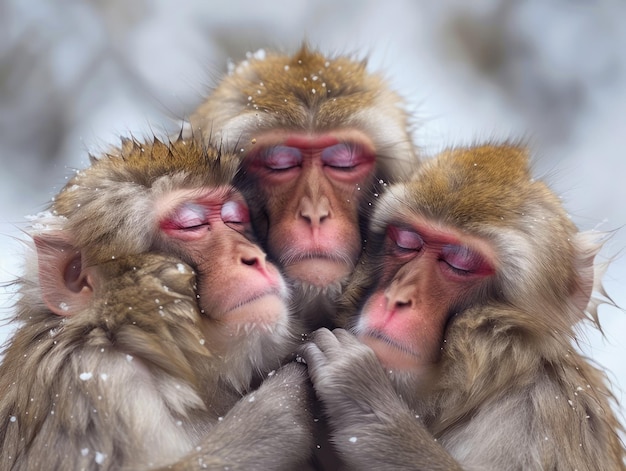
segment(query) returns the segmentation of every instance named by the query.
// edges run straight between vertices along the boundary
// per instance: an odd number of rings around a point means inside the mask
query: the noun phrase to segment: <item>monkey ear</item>
[[[54,313],[61,316],[69,316],[79,313],[88,306],[93,294],[93,281],[89,270],[83,267],[83,258],[81,252],[70,243],[62,232],[58,232],[35,236],[34,240],[37,251],[39,280],[43,300],[47,307]]]

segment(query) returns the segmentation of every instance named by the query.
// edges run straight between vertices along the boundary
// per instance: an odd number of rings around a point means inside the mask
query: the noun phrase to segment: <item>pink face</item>
[[[290,133],[276,131],[259,136],[246,161],[246,169],[257,178],[266,202],[269,224],[267,237],[268,249],[279,260],[290,277],[318,287],[324,287],[350,274],[360,253],[361,245],[358,215],[359,206],[373,177],[375,165],[375,152],[371,141],[358,131],[345,131],[322,134]]]
[[[193,190],[180,190],[170,194],[159,202],[158,209],[161,230],[166,239],[165,243],[183,252],[197,271],[198,281],[199,305],[208,317],[225,325],[231,325],[235,331],[249,324],[270,327],[287,316],[287,289],[277,269],[267,261],[264,253],[250,238],[252,232],[248,208],[241,194],[229,187],[213,189]]]
[[[452,227],[435,225],[416,217],[407,224],[393,224],[388,226],[384,248],[382,277],[377,289],[366,302],[362,310],[357,327],[358,336],[375,351],[382,363],[388,368],[419,373],[438,361],[447,322],[456,309],[466,305],[479,287],[495,273],[495,256],[488,244],[480,238],[463,233]]]

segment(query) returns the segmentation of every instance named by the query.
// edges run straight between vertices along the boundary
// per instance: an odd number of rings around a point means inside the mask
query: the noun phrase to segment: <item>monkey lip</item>
[[[354,264],[342,257],[338,257],[334,254],[330,254],[326,252],[317,251],[313,252],[302,253],[283,261],[285,273],[291,278],[302,281],[314,286],[321,287],[327,286],[340,280],[350,274]]]
[[[358,335],[359,340],[374,350],[379,360],[384,367],[402,370],[414,370],[418,369],[428,362],[418,353],[393,339],[381,332],[370,330]]]
[[[241,323],[250,324],[250,323],[268,325],[272,325],[278,322],[286,315],[287,309],[285,301],[285,296],[279,288],[273,287],[238,301],[234,304],[223,311],[219,316],[219,320],[224,322],[237,324]]]

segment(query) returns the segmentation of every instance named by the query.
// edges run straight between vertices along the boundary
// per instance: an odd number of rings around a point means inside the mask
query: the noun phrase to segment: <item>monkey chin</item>
[[[353,266],[347,264],[343,261],[320,257],[302,259],[285,266],[284,271],[290,279],[299,281],[304,284],[320,288],[324,288],[341,281],[349,275],[353,271]]]
[[[267,294],[239,305],[218,317],[208,316],[205,320],[204,331],[206,339],[221,364],[221,370],[228,372],[222,379],[237,391],[243,393],[270,371],[279,368],[283,361],[289,356],[296,346],[296,329],[285,301],[281,295]]]

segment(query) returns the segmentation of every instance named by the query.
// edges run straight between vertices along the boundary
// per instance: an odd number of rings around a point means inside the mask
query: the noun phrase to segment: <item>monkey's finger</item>
[[[343,345],[360,345],[362,344],[355,335],[344,329],[338,328],[333,330],[333,333],[336,337],[339,342]]]
[[[312,341],[316,342],[318,338],[322,337],[331,333],[332,332],[328,329],[324,327],[322,327],[313,332],[308,335],[308,339]]]
[[[325,367],[327,363],[327,357],[323,351],[313,342],[307,342],[298,349],[298,355],[303,359],[306,364],[309,371],[309,375],[313,377],[313,372]]]
[[[311,340],[318,346],[320,350],[327,354],[331,354],[331,350],[337,350],[342,348],[340,343],[335,335],[335,331],[331,332],[331,331],[325,328],[320,328],[311,335]],[[334,329],[337,330],[342,330],[340,329]]]

